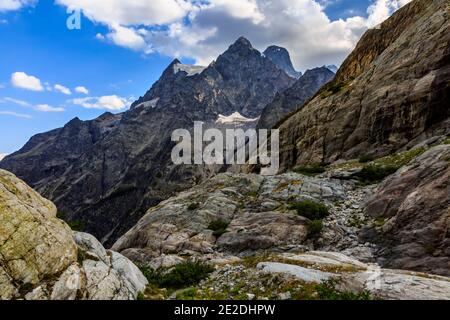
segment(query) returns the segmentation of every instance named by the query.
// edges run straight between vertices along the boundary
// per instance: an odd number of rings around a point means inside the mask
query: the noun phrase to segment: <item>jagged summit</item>
[[[179,59],[175,58],[166,68],[163,72],[161,76],[161,78],[165,78],[170,77],[175,73],[175,67],[181,63]]]
[[[171,63],[169,66],[172,66],[177,64],[181,64],[181,61],[177,58],[175,58]]]
[[[274,63],[282,70],[292,77],[297,79],[301,77],[302,73],[295,70],[288,50],[282,47],[277,46],[273,45],[268,47],[264,52],[264,55]]]
[[[236,60],[243,60],[248,59],[252,56],[261,55],[259,51],[253,47],[250,41],[243,37],[241,37],[236,41],[222,54],[218,57],[215,66],[223,64],[223,63],[228,64],[235,64],[239,62]]]
[[[250,41],[246,38],[242,36],[238,38],[232,46],[241,46],[246,47],[253,48],[253,47]]]

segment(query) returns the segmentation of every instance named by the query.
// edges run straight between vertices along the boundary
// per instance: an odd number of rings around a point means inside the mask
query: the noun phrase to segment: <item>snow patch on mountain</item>
[[[338,70],[338,67],[334,65],[329,65],[325,67],[331,71],[336,74]]]
[[[218,120],[217,118],[216,123],[223,124],[235,124],[244,123],[255,122],[259,120],[259,117],[253,119],[247,118],[243,116],[238,112],[235,112],[229,116],[219,115]]]
[[[160,99],[161,98],[156,98],[149,101],[144,102],[136,106],[135,108],[143,107],[146,108],[154,108],[156,107],[158,102]]]
[[[174,73],[178,73],[178,72],[182,71],[186,72],[188,76],[192,76],[201,73],[207,67],[201,66],[192,65],[180,64],[176,64],[174,67]]]

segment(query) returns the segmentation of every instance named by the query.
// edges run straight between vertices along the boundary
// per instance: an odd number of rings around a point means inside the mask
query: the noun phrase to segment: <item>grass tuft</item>
[[[141,267],[142,272],[149,282],[150,285],[154,285],[160,288],[164,288],[179,289],[188,287],[197,284],[204,279],[207,278],[210,273],[214,271],[214,268],[210,265],[199,262],[184,262],[168,270],[166,269],[162,269],[156,270],[149,267]]]
[[[225,221],[221,220],[218,220],[211,222],[208,227],[208,229],[213,231],[213,235],[217,238],[218,238],[227,232],[227,229],[229,225],[230,224]]]
[[[314,165],[303,166],[297,167],[293,169],[294,172],[307,176],[314,176],[326,172],[326,170],[324,166],[320,164],[312,164]]]
[[[310,200],[306,200],[306,201],[299,202],[291,204],[289,208],[292,210],[296,210],[299,215],[307,218],[311,220],[315,220],[322,219],[326,218],[329,214],[329,212],[328,208],[324,205]]]

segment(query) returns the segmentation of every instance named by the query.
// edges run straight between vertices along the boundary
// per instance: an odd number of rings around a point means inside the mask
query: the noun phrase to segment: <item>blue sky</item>
[[[68,0],[0,0],[0,155],[17,151],[34,134],[60,127],[75,117],[85,120],[94,118],[106,111],[119,112],[125,110],[133,100],[146,92],[174,57],[179,57],[186,63],[208,63],[240,35],[247,36],[257,48],[262,50],[269,44],[285,45],[290,51],[298,69],[333,63],[338,65],[354,46],[362,33],[366,30],[368,21],[378,13],[368,12],[370,6],[388,0],[296,0],[299,6],[291,8],[295,15],[283,18],[282,13],[286,0],[274,0],[272,13],[280,12],[269,17],[257,0],[216,0],[202,1],[184,0],[187,4],[175,9],[169,6],[172,0],[161,0],[143,1],[151,14],[142,14],[142,8],[127,7],[126,1],[111,0],[112,11],[105,15],[101,2],[93,0],[83,7],[86,1]],[[69,30],[66,26],[68,5],[82,3],[81,30]],[[280,22],[289,18],[296,19],[298,25],[287,25]],[[314,24],[322,25],[329,24],[318,33]],[[277,31],[273,33],[265,32],[265,28]],[[88,90],[80,90],[76,91],[77,86]]]

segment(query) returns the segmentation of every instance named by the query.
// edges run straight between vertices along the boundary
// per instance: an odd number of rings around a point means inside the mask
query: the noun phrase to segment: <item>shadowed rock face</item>
[[[282,70],[292,77],[297,79],[301,77],[303,73],[296,71],[292,63],[289,52],[284,48],[276,46],[270,46],[264,51],[264,55],[268,58],[274,63]]]
[[[448,32],[450,25],[449,13],[446,0],[431,1],[417,0],[405,6],[377,28],[370,30],[364,35],[354,51],[342,65],[334,80],[320,90],[318,94],[299,111],[281,124],[281,164],[285,169],[297,165],[308,163],[333,162],[340,159],[351,159],[366,154],[377,156],[386,155],[399,149],[418,136],[423,138],[444,133],[450,129],[445,122],[449,117],[450,111],[448,107],[450,82],[450,36]]]
[[[278,94],[272,102],[263,110],[258,126],[260,128],[271,129],[281,120],[288,115],[302,107],[304,103],[314,96],[321,87],[333,79],[335,74],[325,67],[321,67],[306,71],[304,75],[291,87],[287,89],[282,93]]]
[[[173,130],[181,128],[191,129],[194,121],[214,122],[221,115],[228,116],[237,111],[245,117],[256,118],[277,93],[292,85],[295,81],[252,47],[247,39],[241,38],[206,69],[183,66],[177,59],[166,69],[158,82],[141,98],[133,104],[131,110],[118,115],[106,114],[92,121],[72,120],[63,128],[35,136],[19,151],[7,157],[0,163],[0,167],[15,173],[43,195],[53,201],[70,221],[81,220],[85,226],[85,231],[92,233],[108,245],[133,226],[147,209],[175,193],[216,172],[215,168],[183,166],[179,167],[173,166],[170,156],[174,143],[170,142]]]
[[[381,260],[385,266],[404,269],[431,272],[449,276],[450,272],[450,163],[450,145],[443,145],[431,149],[417,159],[407,167],[401,170],[385,181],[369,202],[366,209],[366,213],[385,222],[381,227],[366,229],[362,234],[364,239],[381,243],[384,248],[381,255],[385,259]]]

